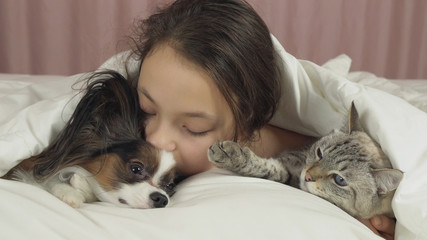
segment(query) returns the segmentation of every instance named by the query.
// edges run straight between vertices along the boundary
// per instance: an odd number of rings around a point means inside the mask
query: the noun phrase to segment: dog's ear
[[[35,160],[34,175],[42,177],[47,176],[55,172],[62,166],[66,166],[73,165],[90,158],[92,153],[105,149],[111,144],[122,139],[128,141],[134,139],[140,139],[140,113],[136,90],[123,76],[116,72],[112,71],[107,71],[103,72],[96,72],[88,78],[86,87],[81,94],[83,95],[71,117],[64,128],[50,145],[40,154],[34,157]]]
[[[112,80],[104,82],[104,93],[107,97],[108,105],[101,109],[103,118],[102,122],[107,131],[104,131],[110,135],[106,138],[114,138],[119,141],[122,137],[125,141],[141,139],[141,132],[142,128],[141,125],[143,113],[139,106],[138,96],[135,88],[131,84],[131,83],[118,73],[113,73]]]

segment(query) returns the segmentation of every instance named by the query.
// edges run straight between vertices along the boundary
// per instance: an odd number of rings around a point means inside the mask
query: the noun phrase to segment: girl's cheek
[[[148,139],[148,134],[149,136],[152,131],[152,125],[153,127],[152,121],[153,123],[152,119],[148,118],[144,121],[144,127],[145,135]]]
[[[145,135],[148,141],[148,137],[155,133],[158,125],[158,122],[156,116],[152,115],[148,116],[147,115],[145,122],[144,120],[144,125]]]
[[[200,173],[208,170],[213,166],[208,160],[207,152],[209,147],[216,141],[214,140],[208,140],[204,139],[204,141],[199,139],[199,142],[189,141],[190,142],[182,141],[179,147],[179,153],[180,159],[176,159],[179,162],[178,167],[180,170],[189,175]]]
[[[163,148],[157,142],[156,138],[159,138],[158,133],[156,133],[156,123],[154,119],[147,119],[144,123],[144,128],[145,140],[157,148]]]

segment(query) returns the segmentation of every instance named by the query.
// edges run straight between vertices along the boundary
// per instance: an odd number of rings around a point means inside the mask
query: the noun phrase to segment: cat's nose
[[[305,180],[306,182],[310,182],[314,181],[313,178],[308,171],[307,171],[305,175]]]

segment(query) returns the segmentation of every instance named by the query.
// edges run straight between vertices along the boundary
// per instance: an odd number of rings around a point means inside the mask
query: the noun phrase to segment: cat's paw
[[[235,171],[236,167],[240,167],[245,164],[249,160],[248,156],[249,156],[251,152],[249,148],[245,147],[242,148],[238,143],[231,141],[224,141],[222,142],[218,142],[214,144],[209,148],[208,153],[208,158],[211,163],[220,168],[229,169],[227,170]]]
[[[52,187],[51,192],[52,194],[61,200],[69,205],[74,208],[80,208],[85,201],[85,198],[82,193],[73,188],[71,185],[65,183],[61,183],[56,185]]]

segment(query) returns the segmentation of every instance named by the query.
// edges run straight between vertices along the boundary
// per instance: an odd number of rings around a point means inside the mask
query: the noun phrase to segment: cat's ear
[[[359,116],[356,108],[355,107],[354,102],[352,102],[351,105],[349,112],[348,118],[348,122],[345,130],[346,133],[350,134],[354,131],[364,131],[362,126],[360,122]]]
[[[372,172],[374,179],[376,183],[378,193],[381,194],[386,194],[396,189],[398,186],[403,177],[403,173],[399,170],[395,169],[373,169]]]

